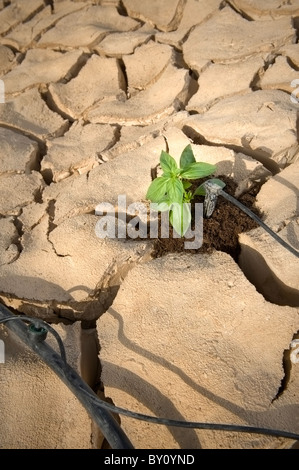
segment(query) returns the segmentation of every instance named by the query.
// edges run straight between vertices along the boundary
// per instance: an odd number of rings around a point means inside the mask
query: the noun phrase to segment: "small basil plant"
[[[190,204],[196,195],[208,196],[205,187],[205,183],[198,186],[194,191],[190,190],[192,184],[190,181],[206,177],[213,174],[216,170],[216,166],[205,162],[196,162],[191,145],[189,143],[184,149],[180,157],[179,167],[175,159],[166,152],[162,150],[160,157],[160,164],[163,174],[152,181],[146,193],[146,198],[152,202],[151,207],[157,211],[169,211],[169,221],[178,235],[184,236],[188,229],[191,223],[191,211]],[[214,201],[205,200],[206,216],[209,217],[213,211]],[[223,188],[226,184],[217,178],[207,180]]]

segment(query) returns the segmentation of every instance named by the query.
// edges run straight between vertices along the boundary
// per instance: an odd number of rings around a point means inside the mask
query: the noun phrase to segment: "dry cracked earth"
[[[239,234],[240,255],[237,261],[223,251],[193,254],[188,251],[153,257],[153,239],[99,238],[95,229],[101,218],[96,209],[103,201],[119,211],[119,195],[125,195],[127,205],[144,200],[162,149],[178,160],[183,149],[191,143],[196,160],[216,164],[216,176],[225,175],[236,181],[236,198],[259,184],[256,205],[268,226],[298,252],[299,248],[299,149],[298,145],[299,123],[299,0],[216,0],[86,1],[0,0],[0,301],[15,313],[40,318],[52,324],[63,337],[70,360],[89,384],[117,406],[155,416],[179,420],[246,425],[299,433],[299,260],[260,227]],[[2,325],[0,335],[6,346],[6,364],[0,364],[1,448],[101,448],[106,442],[88,414],[62,384]],[[120,415],[121,426],[136,448],[159,449],[231,448],[235,449],[290,448],[298,446],[295,439],[261,434],[177,428],[155,425]]]

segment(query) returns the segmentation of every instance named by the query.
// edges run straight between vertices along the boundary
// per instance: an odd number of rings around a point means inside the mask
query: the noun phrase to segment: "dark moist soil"
[[[169,238],[157,238],[154,243],[154,248],[153,257],[158,258],[170,253],[178,252],[199,253],[206,253],[210,254],[215,250],[228,253],[237,263],[240,251],[240,246],[238,240],[238,235],[243,232],[246,232],[259,226],[255,221],[232,203],[221,196],[218,196],[216,207],[211,217],[203,219],[203,242],[200,248],[188,250],[184,247],[185,241],[192,241],[192,239],[178,238],[173,238],[173,234],[172,227],[169,228]],[[260,185],[256,185],[237,199],[262,219],[262,215],[255,206],[255,198],[260,189]],[[227,184],[222,190],[234,197],[237,184],[230,178],[226,176],[217,177]],[[204,197],[200,196],[196,196],[191,206],[194,213],[194,203],[203,203]],[[208,178],[204,178],[195,182],[191,190],[196,188]],[[195,226],[191,224],[192,231]]]

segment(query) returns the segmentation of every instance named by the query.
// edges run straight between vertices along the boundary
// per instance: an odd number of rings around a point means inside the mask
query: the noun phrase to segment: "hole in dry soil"
[[[202,253],[211,253],[215,250],[226,252],[237,262],[240,251],[238,236],[241,232],[246,232],[254,228],[259,227],[257,223],[237,207],[219,195],[216,207],[212,215],[209,219],[203,218],[203,242],[201,248],[187,250],[185,247],[185,241],[190,241],[183,238],[173,238],[171,225],[169,230],[170,238],[159,238],[155,239],[153,257],[157,258],[167,254],[175,252]],[[258,184],[238,198],[240,202],[261,218],[261,213],[255,206],[255,198],[260,189]],[[234,180],[226,176],[219,176],[219,178],[226,183],[224,191],[234,197],[237,186]],[[196,203],[203,203],[205,197],[197,196],[194,200],[192,206]],[[194,189],[207,178],[194,182]],[[192,230],[195,230],[193,225]]]

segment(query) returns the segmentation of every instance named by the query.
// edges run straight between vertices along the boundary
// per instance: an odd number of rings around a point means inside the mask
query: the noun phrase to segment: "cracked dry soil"
[[[16,314],[28,314],[52,323],[63,338],[69,360],[94,390],[100,381],[101,397],[112,403],[134,410],[177,419],[247,424],[298,432],[298,366],[290,362],[290,341],[299,337],[298,266],[295,259],[261,231],[251,218],[221,196],[211,218],[203,220],[203,245],[196,250],[185,250],[185,239],[125,240],[127,243],[97,239],[95,206],[105,200],[114,206],[118,195],[127,193],[135,202],[143,199],[150,181],[150,173],[162,148],[177,156],[190,141],[198,157],[219,164],[219,178],[226,182],[225,191],[233,196],[237,183],[259,181],[238,199],[298,250],[298,102],[291,102],[292,80],[299,78],[298,35],[299,1],[228,0],[154,0],[146,2],[135,0],[0,0],[0,76],[6,90],[0,101],[0,221],[0,300]],[[0,406],[2,414],[0,447],[42,448],[105,448],[105,442],[87,414],[47,368],[3,333],[4,326],[0,332],[7,345],[7,364],[1,366]],[[163,446],[167,448],[290,448],[292,441],[276,437],[155,427],[120,416],[116,417],[137,448]],[[199,197],[193,203],[203,203]]]

